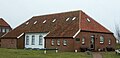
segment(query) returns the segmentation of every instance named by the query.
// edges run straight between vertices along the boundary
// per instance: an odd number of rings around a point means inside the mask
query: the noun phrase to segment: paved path
[[[94,58],[102,58],[102,55],[98,52],[94,52],[92,53],[93,57]]]

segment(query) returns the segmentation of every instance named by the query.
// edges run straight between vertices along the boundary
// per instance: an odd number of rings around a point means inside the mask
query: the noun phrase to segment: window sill
[[[66,46],[68,45],[64,45],[62,46]]]

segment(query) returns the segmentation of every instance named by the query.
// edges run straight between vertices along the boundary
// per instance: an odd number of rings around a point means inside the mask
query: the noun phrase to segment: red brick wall
[[[79,48],[84,46],[89,48],[90,46],[90,40],[92,35],[96,36],[95,37],[95,50],[99,49],[98,48],[102,49],[108,47],[106,46],[111,46],[111,47],[115,48],[116,40],[113,34],[109,34],[99,33],[85,32],[82,32],[76,37],[81,39],[80,40],[80,41],[75,42],[75,49],[79,50]],[[102,44],[100,44],[100,36],[103,35],[104,37],[104,43]],[[85,37],[85,45],[82,45],[82,37]],[[108,40],[110,37],[111,40],[111,44],[109,45],[108,42],[109,44]]]
[[[4,48],[17,48],[16,43],[17,45],[17,43],[16,39],[1,39],[1,47]]]
[[[47,38],[45,42],[46,46],[46,48],[55,49],[53,48],[58,48],[60,52],[61,51],[74,51],[74,42],[72,38]],[[67,40],[67,45],[65,46],[63,45],[63,41],[64,39]],[[61,40],[60,41],[60,46],[57,45],[57,39]],[[51,44],[52,39],[54,39],[55,43],[54,41],[54,45]]]

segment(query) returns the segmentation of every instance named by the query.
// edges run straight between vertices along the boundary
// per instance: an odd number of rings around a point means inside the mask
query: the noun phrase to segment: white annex
[[[49,33],[25,33],[25,48],[37,48],[41,49],[45,48],[45,41],[44,37]]]

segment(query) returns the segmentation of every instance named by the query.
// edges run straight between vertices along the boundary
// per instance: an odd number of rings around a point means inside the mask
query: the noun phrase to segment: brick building
[[[7,33],[12,29],[9,24],[5,21],[3,20],[5,19],[0,18],[0,37],[1,37],[6,33]],[[0,40],[0,47],[1,45],[1,38]]]
[[[88,49],[88,48],[94,51],[97,51],[98,49],[103,50],[107,49],[105,48],[107,47],[111,47],[113,49],[115,48],[116,40],[112,32],[107,29],[97,22],[92,18],[83,12],[84,11],[78,10],[80,11],[73,11],[60,13],[52,14],[47,15],[35,16],[31,18],[27,21],[22,24],[14,29],[10,32],[3,36],[1,40],[1,47],[6,48],[38,48],[40,49],[45,48],[52,49],[57,48],[61,51],[72,51],[77,50],[79,51],[83,49]]]

